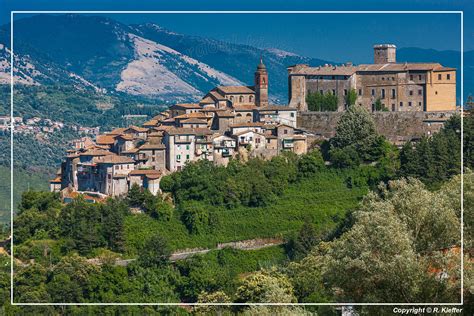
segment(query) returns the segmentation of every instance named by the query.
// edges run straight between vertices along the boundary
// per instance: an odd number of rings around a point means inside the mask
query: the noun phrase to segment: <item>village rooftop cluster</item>
[[[50,181],[51,191],[60,192],[66,201],[81,193],[93,201],[108,196],[123,196],[135,184],[148,189],[154,195],[160,191],[159,183],[162,176],[182,169],[187,163],[204,159],[219,165],[225,165],[232,159],[238,157],[244,160],[253,157],[268,159],[286,151],[302,154],[307,152],[307,135],[296,127],[297,110],[291,107],[278,105],[270,105],[268,101],[268,75],[266,67],[261,60],[255,71],[255,86],[219,86],[209,91],[199,103],[175,104],[139,127],[116,128],[110,132],[97,136],[95,140],[85,137],[74,141],[74,149],[69,150],[55,179]]]

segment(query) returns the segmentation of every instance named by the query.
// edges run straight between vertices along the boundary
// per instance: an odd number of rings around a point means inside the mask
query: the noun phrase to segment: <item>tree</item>
[[[150,268],[155,267],[159,267],[165,265],[168,261],[171,255],[171,251],[166,240],[159,234],[155,234],[146,241],[144,245],[139,254],[138,261],[141,266]]]
[[[198,297],[197,302],[200,303],[231,303],[231,299],[229,297],[225,292],[221,291],[211,292],[213,293],[202,292]],[[211,314],[216,315],[230,315],[230,306],[223,306],[201,305],[194,307],[194,312],[198,315],[207,315]]]
[[[395,214],[406,226],[413,244],[415,251],[424,253],[444,249],[459,243],[460,237],[459,230],[453,228],[459,225],[453,205],[448,202],[445,196],[439,192],[432,192],[426,189],[425,185],[421,181],[411,178],[391,181],[386,184],[381,184],[378,189],[378,193],[371,192],[364,199],[361,205],[361,211],[366,212],[377,212],[382,209],[389,210]]]
[[[298,175],[303,178],[312,176],[319,171],[321,171],[325,166],[323,158],[319,150],[313,150],[307,154],[300,157],[297,165]]]
[[[202,234],[208,231],[210,222],[209,213],[206,207],[203,203],[195,201],[191,201],[183,204],[182,205],[183,212],[181,217],[183,222],[187,228],[190,233],[195,234]]]
[[[242,285],[238,287],[236,292],[237,302],[244,303],[292,303],[297,302],[293,292],[293,286],[287,277],[273,268],[269,270],[262,270],[255,272],[248,276],[242,281]]]
[[[288,245],[290,257],[294,259],[301,259],[307,255],[321,240],[321,239],[317,234],[312,223],[310,221],[306,220],[300,230],[297,236],[289,241],[289,245]]]
[[[355,89],[350,89],[346,97],[346,105],[349,106],[355,105],[357,98],[357,93]]]
[[[85,258],[83,258],[77,255],[63,257],[62,259],[53,269],[51,273],[50,280],[47,285],[48,292],[51,296],[53,302],[84,302],[87,298],[87,290],[92,276],[100,273],[100,268],[88,263]]]
[[[338,100],[337,96],[328,91],[325,95],[319,92],[314,92],[308,91],[306,99],[307,104],[310,111],[337,111],[338,105]]]
[[[124,220],[125,216],[128,212],[128,207],[123,201],[111,199],[108,199],[105,204],[100,205],[102,215],[102,219],[103,233],[108,247],[112,250],[118,252],[124,250],[125,237],[124,232]]]
[[[379,98],[375,101],[374,106],[374,110],[377,111],[388,111],[388,110],[382,103],[380,98]]]
[[[366,109],[360,106],[350,106],[346,112],[341,117],[336,128],[336,134],[331,140],[331,148],[343,149],[350,146],[354,149],[362,160],[370,161],[374,161],[380,158],[383,154],[383,150],[385,141],[382,137],[378,135],[373,117],[371,115]]]
[[[404,224],[389,210],[380,208],[378,212],[362,212],[358,214],[356,222],[352,228],[339,239],[331,242],[324,258],[323,278],[330,282],[331,286],[340,289],[337,293],[337,301],[374,302],[390,302],[394,300],[401,302],[416,302],[420,283],[420,279],[424,272],[424,266],[417,261],[417,256],[412,247],[412,241]]]

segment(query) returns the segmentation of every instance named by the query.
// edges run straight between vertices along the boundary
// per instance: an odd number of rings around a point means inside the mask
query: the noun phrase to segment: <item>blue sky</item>
[[[247,14],[231,15],[201,14],[188,15],[178,14],[169,15],[157,14],[111,15],[122,23],[134,23],[153,22],[180,33],[210,37],[237,43],[242,43],[260,47],[275,47],[308,56],[338,61],[368,62],[372,59],[371,46],[376,43],[394,43],[399,47],[412,47],[431,48],[439,50],[460,50],[460,16],[451,14],[324,14],[298,15],[294,14],[262,15]],[[8,23],[10,10],[358,10],[464,10],[465,50],[474,50],[474,7],[471,2],[455,0],[447,1],[408,1],[404,0],[376,1],[320,1],[312,3],[301,1],[254,1],[242,0],[238,2],[206,0],[202,1],[176,0],[170,1],[80,0],[3,0],[0,5],[0,23]]]

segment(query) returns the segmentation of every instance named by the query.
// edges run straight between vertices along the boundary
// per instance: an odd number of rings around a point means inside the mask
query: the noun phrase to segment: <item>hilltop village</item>
[[[132,126],[125,128],[118,128],[108,133],[96,137],[95,141],[89,138],[82,138],[74,142],[74,148],[68,152],[55,179],[50,181],[51,191],[62,192],[65,199],[76,196],[77,192],[85,193],[92,198],[101,198],[105,196],[122,196],[135,184],[146,188],[153,194],[159,193],[159,183],[162,176],[172,172],[181,170],[188,162],[205,159],[220,165],[226,165],[230,159],[238,156],[244,159],[255,157],[268,159],[284,151],[291,151],[297,154],[307,153],[307,136],[296,128],[296,109],[288,106],[270,105],[268,99],[268,72],[262,60],[255,71],[255,86],[219,86],[209,91],[199,103],[173,105],[141,126]]]
[[[225,165],[233,158],[247,159],[255,157],[269,159],[285,151],[291,151],[298,155],[306,153],[315,135],[297,125],[297,115],[308,110],[307,93],[331,94],[337,97],[338,103],[337,111],[342,113],[348,106],[348,94],[354,90],[356,94],[355,106],[364,106],[370,111],[376,111],[374,104],[381,101],[386,110],[392,112],[450,112],[456,109],[456,96],[455,69],[444,67],[437,63],[423,64],[396,63],[396,49],[394,45],[375,45],[374,50],[374,64],[354,66],[350,65],[311,67],[307,65],[288,66],[289,88],[289,105],[270,105],[268,96],[269,78],[266,66],[261,59],[255,72],[253,86],[218,86],[211,90],[197,103],[175,104],[142,125],[116,129],[92,139],[87,137],[76,140],[61,165],[56,178],[50,181],[50,191],[60,192],[65,202],[82,192],[90,200],[102,199],[107,196],[124,196],[134,184],[146,188],[153,194],[160,192],[160,180],[162,176],[180,170],[189,162],[205,159],[219,165]]]

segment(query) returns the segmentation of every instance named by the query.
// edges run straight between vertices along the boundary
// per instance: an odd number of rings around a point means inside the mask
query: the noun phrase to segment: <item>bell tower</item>
[[[255,83],[254,88],[256,95],[256,107],[263,107],[268,106],[268,75],[266,67],[263,63],[262,56],[255,72]]]

